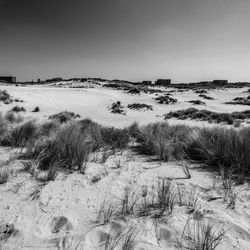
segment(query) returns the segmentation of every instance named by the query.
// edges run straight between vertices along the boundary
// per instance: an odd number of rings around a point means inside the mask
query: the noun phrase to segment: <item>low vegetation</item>
[[[222,223],[219,223],[208,218],[202,221],[198,221],[191,218],[187,221],[187,222],[183,230],[181,238],[179,241],[179,245],[181,249],[185,249],[194,250],[198,249],[201,250],[215,250],[225,239],[225,235],[226,231],[223,228],[223,227]]]
[[[18,106],[14,106],[11,111],[19,113],[20,112],[24,112],[27,110],[23,107]]]
[[[175,99],[169,96],[169,95],[165,95],[163,96],[159,96],[154,99],[160,104],[173,104],[177,103],[177,99]]]
[[[222,171],[230,172],[231,179],[236,180],[249,180],[250,176],[250,128],[247,127],[238,129],[232,128],[192,128],[181,125],[170,126],[167,122],[157,123],[139,127],[137,124],[133,124],[128,128],[121,129],[110,127],[104,127],[88,119],[64,122],[60,120],[55,119],[39,124],[34,121],[18,122],[13,122],[12,118],[0,116],[0,141],[1,145],[6,146],[17,147],[25,150],[22,157],[26,159],[37,160],[39,168],[47,170],[55,166],[62,168],[78,170],[84,173],[85,169],[90,153],[100,150],[104,148],[112,150],[122,150],[128,147],[131,140],[135,140],[136,142],[133,147],[138,153],[154,156],[163,161],[189,159],[204,162],[211,170],[216,172],[221,175]],[[195,109],[190,109],[186,112],[180,114],[189,117],[190,111],[192,115],[199,111]],[[241,113],[234,113],[233,118],[240,119]],[[211,119],[214,119],[214,113],[209,112]],[[250,116],[250,112],[242,114]]]
[[[39,112],[40,110],[40,109],[37,105],[37,108],[36,106],[32,112]]]
[[[5,104],[10,104],[14,102],[23,102],[23,100],[19,100],[21,99],[11,97],[11,95],[5,90],[0,90],[0,102],[3,102]]]
[[[193,91],[196,93],[199,94],[207,94],[208,92],[204,89],[198,89]]]
[[[208,100],[214,100],[214,98],[206,95],[204,94],[199,94],[199,97],[201,97]]]
[[[78,114],[76,114],[73,112],[64,111],[50,116],[49,115],[49,119],[59,121],[57,122],[64,123],[70,121],[70,120],[80,118],[80,115]]]
[[[146,126],[139,128],[135,136],[138,143],[136,149],[139,153],[149,155],[156,155],[160,160],[167,161],[170,159],[182,159],[184,154],[184,150],[183,146],[186,145],[187,135],[189,131],[188,127],[179,125],[175,126],[171,126],[167,123],[158,123],[150,124]]]
[[[241,105],[245,105],[250,106],[250,96],[246,97],[237,97],[232,100],[233,101],[227,102],[226,103],[226,104]]]
[[[164,119],[168,119],[175,118],[182,120],[188,119],[205,121],[217,123],[224,123],[232,125],[233,124],[240,120],[241,121],[245,120],[250,118],[250,111],[248,110],[240,112],[226,113],[220,113],[207,110],[204,109],[200,110],[193,108],[187,108],[189,109],[173,111],[168,113],[164,115]]]
[[[12,101],[13,103],[13,101],[9,93],[5,90],[0,90],[0,101],[6,104],[10,104]]]
[[[206,103],[199,100],[192,100],[188,102],[191,103],[195,105],[206,105]]]
[[[16,114],[16,113],[12,111],[8,111],[5,115],[4,118],[5,120],[11,123],[19,123],[23,121],[24,120],[23,116],[19,115],[21,114]]]
[[[136,88],[133,88],[129,89],[127,93],[132,94],[140,94],[140,89],[135,87]]]
[[[134,104],[130,104],[127,106],[129,109],[138,110],[153,110],[153,107],[150,105],[138,103],[132,103]]]
[[[110,108],[111,112],[111,113],[118,114],[126,115],[126,113],[123,106],[122,106],[120,101],[116,101],[118,102],[113,103]]]
[[[212,170],[220,174],[222,169],[228,173],[229,170],[234,179],[245,180],[249,180],[250,174],[250,154],[249,150],[250,146],[250,128],[248,127],[240,129],[216,128],[191,128],[184,126],[171,126],[166,123],[154,123],[138,129],[136,136],[138,144],[135,149],[140,153],[157,156],[159,160],[167,161],[171,159],[188,159],[203,162]]]

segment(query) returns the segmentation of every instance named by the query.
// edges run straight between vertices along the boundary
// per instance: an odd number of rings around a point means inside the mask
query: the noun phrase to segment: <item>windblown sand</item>
[[[144,156],[136,155],[133,151],[128,150],[121,153],[109,156],[103,164],[101,153],[92,155],[92,159],[87,165],[87,170],[85,175],[76,172],[72,173],[58,173],[56,180],[43,185],[26,172],[22,171],[24,167],[20,160],[16,160],[8,164],[4,164],[0,169],[8,169],[13,172],[7,183],[0,185],[0,224],[9,223],[15,226],[17,233],[2,244],[2,249],[107,249],[104,244],[112,235],[111,227],[96,223],[98,211],[104,199],[118,205],[124,194],[124,189],[129,188],[138,196],[142,195],[143,186],[151,187],[155,185],[159,179],[173,179],[173,185],[179,186],[186,198],[194,189],[198,198],[198,204],[193,212],[188,206],[176,206],[172,215],[156,220],[146,217],[131,217],[130,221],[138,230],[135,241],[137,250],[172,249],[179,249],[176,244],[181,235],[186,222],[191,215],[197,221],[206,218],[211,218],[215,221],[222,221],[226,232],[225,241],[216,249],[239,250],[250,250],[250,193],[249,186],[245,185],[237,187],[237,201],[234,209],[228,208],[228,203],[223,201],[223,191],[220,180],[216,178],[210,173],[203,170],[199,165],[185,162],[175,162],[163,163]],[[155,94],[130,95],[119,90],[112,90],[100,87],[88,89],[78,89],[47,87],[29,87],[1,86],[1,89],[5,89],[14,97],[22,99],[24,103],[17,104],[26,108],[25,116],[38,119],[45,119],[50,115],[66,110],[81,114],[82,119],[88,117],[102,124],[123,127],[136,121],[140,124],[163,120],[162,115],[170,111],[193,106],[185,101],[200,99],[193,91],[175,92],[172,97],[178,99],[178,103],[174,105],[157,104],[153,98]],[[207,106],[201,108],[221,112],[229,112],[248,109],[247,107],[235,105],[227,105],[223,103],[239,96],[246,96],[245,89],[210,90],[208,94],[216,100],[205,100]],[[120,100],[123,106],[136,102],[153,105],[154,111],[131,111],[126,108],[127,116],[111,114],[108,108],[112,103]],[[16,154],[16,150],[9,148],[0,148],[0,159],[3,163]],[[1,109],[3,113],[12,108],[16,103],[8,105],[1,104]],[[183,169],[185,163],[190,170],[191,179],[187,179]],[[124,220],[118,220],[116,227],[122,227],[126,224]],[[37,106],[42,110],[38,113],[30,112]],[[198,123],[191,121],[186,121],[186,123],[193,125]],[[119,243],[115,249],[121,249]]]

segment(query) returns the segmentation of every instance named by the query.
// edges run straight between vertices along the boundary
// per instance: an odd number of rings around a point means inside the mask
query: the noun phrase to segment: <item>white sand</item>
[[[88,163],[85,176],[79,173],[67,174],[60,173],[55,180],[41,186],[29,173],[21,171],[23,166],[19,160],[0,167],[0,171],[13,171],[7,183],[0,185],[0,224],[7,223],[13,223],[18,233],[3,243],[2,249],[28,249],[105,249],[103,243],[110,236],[115,235],[108,226],[101,226],[96,224],[97,212],[101,203],[105,198],[115,204],[119,203],[126,187],[132,188],[139,198],[143,186],[151,187],[156,184],[159,178],[174,178],[174,186],[178,183],[184,193],[183,197],[188,199],[190,192],[195,189],[199,200],[196,210],[191,214],[198,220],[203,220],[207,218],[223,222],[226,230],[226,237],[222,244],[216,249],[239,250],[250,250],[250,197],[249,186],[238,186],[235,210],[227,207],[229,203],[223,201],[223,191],[219,180],[214,184],[214,180],[210,173],[200,170],[196,164],[170,162],[164,163],[137,155],[130,151],[126,151],[121,155],[117,154],[109,156],[105,163],[100,162],[101,155],[97,154],[92,158],[97,160]],[[29,87],[1,86],[0,90],[5,89],[14,97],[22,99],[26,102],[17,104],[28,109],[24,116],[43,119],[52,114],[65,110],[72,111],[80,114],[83,118],[89,117],[103,124],[123,127],[137,120],[141,124],[163,120],[161,116],[169,111],[193,106],[186,102],[187,100],[202,99],[191,91],[180,93],[174,93],[173,97],[178,99],[178,103],[174,105],[159,105],[151,98],[155,95],[142,94],[139,96],[126,94],[121,91],[107,89],[100,87],[92,89],[74,89],[47,87]],[[180,206],[176,205],[173,214],[154,221],[149,218],[130,218],[130,222],[138,228],[138,233],[135,240],[137,250],[178,249],[175,243],[182,233],[185,224],[189,216],[187,206]],[[246,96],[245,89],[230,89],[224,90],[209,91],[208,95],[213,97],[217,100],[211,101],[205,100],[207,106],[194,106],[211,110],[221,112],[228,112],[248,109],[243,106],[222,104],[238,96]],[[107,107],[119,99],[124,106],[135,102],[153,105],[154,111],[131,111],[127,109],[127,116],[111,114]],[[0,161],[5,162],[16,152],[9,148],[0,148]],[[57,220],[62,215],[68,219],[58,232],[54,230]],[[187,164],[190,170],[191,178],[185,180],[182,164]],[[3,114],[17,103],[8,105],[1,104],[1,110]],[[125,221],[117,221],[117,227],[123,227],[126,232]],[[39,106],[42,111],[38,113],[31,113],[35,106]],[[122,249],[119,243],[115,249]],[[186,122],[190,124],[197,124],[194,122]]]
[[[180,92],[175,92],[172,97],[178,100],[177,104],[171,105],[159,104],[154,100],[155,94],[149,94],[131,95],[119,90],[108,89],[98,86],[94,88],[84,89],[63,88],[30,86],[20,87],[2,85],[0,89],[6,89],[13,97],[22,99],[25,103],[13,103],[9,105],[1,104],[1,111],[6,112],[16,105],[25,107],[27,111],[25,117],[32,117],[40,119],[46,118],[50,115],[66,110],[80,114],[82,118],[90,118],[102,124],[120,127],[127,126],[136,121],[140,124],[146,124],[152,122],[163,121],[163,115],[171,111],[193,107],[199,109],[205,109],[218,112],[227,112],[240,111],[250,109],[246,106],[240,105],[229,105],[224,103],[231,100],[236,97],[243,96],[248,96],[245,92],[247,88],[235,89],[216,90],[208,91],[207,95],[215,98],[215,100],[205,100],[192,91]],[[136,111],[128,109],[126,106],[133,103],[144,103],[153,106],[154,111]],[[113,103],[121,100],[121,104],[125,107],[126,115],[112,114],[108,108]],[[193,105],[187,101],[198,99],[204,101],[207,105]],[[193,121],[178,121],[178,123],[186,123],[192,125],[199,125],[208,123]],[[38,105],[41,111],[37,113],[30,112]],[[175,119],[171,119],[170,123],[176,123]]]

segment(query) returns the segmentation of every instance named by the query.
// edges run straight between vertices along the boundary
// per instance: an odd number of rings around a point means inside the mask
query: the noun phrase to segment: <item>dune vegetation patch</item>
[[[128,106],[126,106],[130,109],[135,110],[153,110],[153,107],[150,105],[138,103],[134,103],[132,104],[128,104]]]
[[[207,94],[208,93],[207,90],[203,89],[198,89],[193,91],[197,94]]]
[[[207,100],[214,100],[214,98],[209,96],[205,94],[199,94],[199,97],[201,97]]]
[[[163,96],[159,96],[154,99],[160,104],[173,104],[177,103],[177,99],[173,98],[168,95],[161,95]]]
[[[140,94],[140,92],[141,92],[139,88],[134,87],[134,88],[129,89],[127,93],[132,94]]]
[[[24,112],[27,110],[23,107],[17,106],[14,106],[11,110],[11,111],[19,113],[20,112]]]
[[[225,123],[231,125],[237,122],[238,121],[242,121],[246,120],[250,118],[250,111],[248,110],[240,112],[224,113],[220,113],[207,110],[204,109],[200,110],[193,108],[190,108],[182,110],[172,111],[164,115],[164,119],[167,120],[167,119],[176,118],[182,120],[190,119],[195,120],[206,121],[216,123]]]
[[[250,106],[250,96],[246,97],[237,97],[232,100],[233,101],[226,102],[226,104],[241,105],[246,105]]]
[[[80,117],[80,115],[78,114],[73,113],[75,112],[64,111],[50,116],[49,115],[49,119],[59,121],[57,122],[64,123],[73,119],[81,118]]]
[[[250,174],[250,128],[248,127],[240,129],[216,128],[191,128],[186,126],[180,125],[171,126],[167,123],[156,123],[141,127],[136,130],[135,137],[138,143],[135,148],[139,153],[148,155],[157,156],[159,160],[167,161],[172,160],[176,160],[189,159],[204,162],[209,168],[218,173],[222,171],[229,173],[231,177],[237,178],[245,180],[249,180]]]
[[[118,102],[113,103],[109,109],[111,110],[111,113],[118,114],[126,115],[126,113],[123,106],[122,106],[120,101],[116,101]]]
[[[11,123],[19,123],[23,121],[24,119],[22,115],[18,114],[15,113],[17,112],[9,111],[5,114],[4,118],[5,120]]]
[[[190,100],[192,101],[188,101],[188,102],[193,104],[196,105],[206,105],[206,103],[202,101],[198,100]]]
[[[23,102],[23,100],[17,98],[13,98],[6,90],[0,90],[0,102],[3,102],[5,104],[10,104],[14,102]]]

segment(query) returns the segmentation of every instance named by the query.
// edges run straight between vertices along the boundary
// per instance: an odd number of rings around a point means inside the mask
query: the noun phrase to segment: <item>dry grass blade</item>
[[[185,226],[184,227],[181,239],[179,243],[180,243],[181,249],[192,250],[213,250],[217,248],[223,241],[225,237],[225,231],[223,228],[223,224],[221,223],[216,222],[209,218],[205,219],[206,220],[197,221],[189,218]]]

